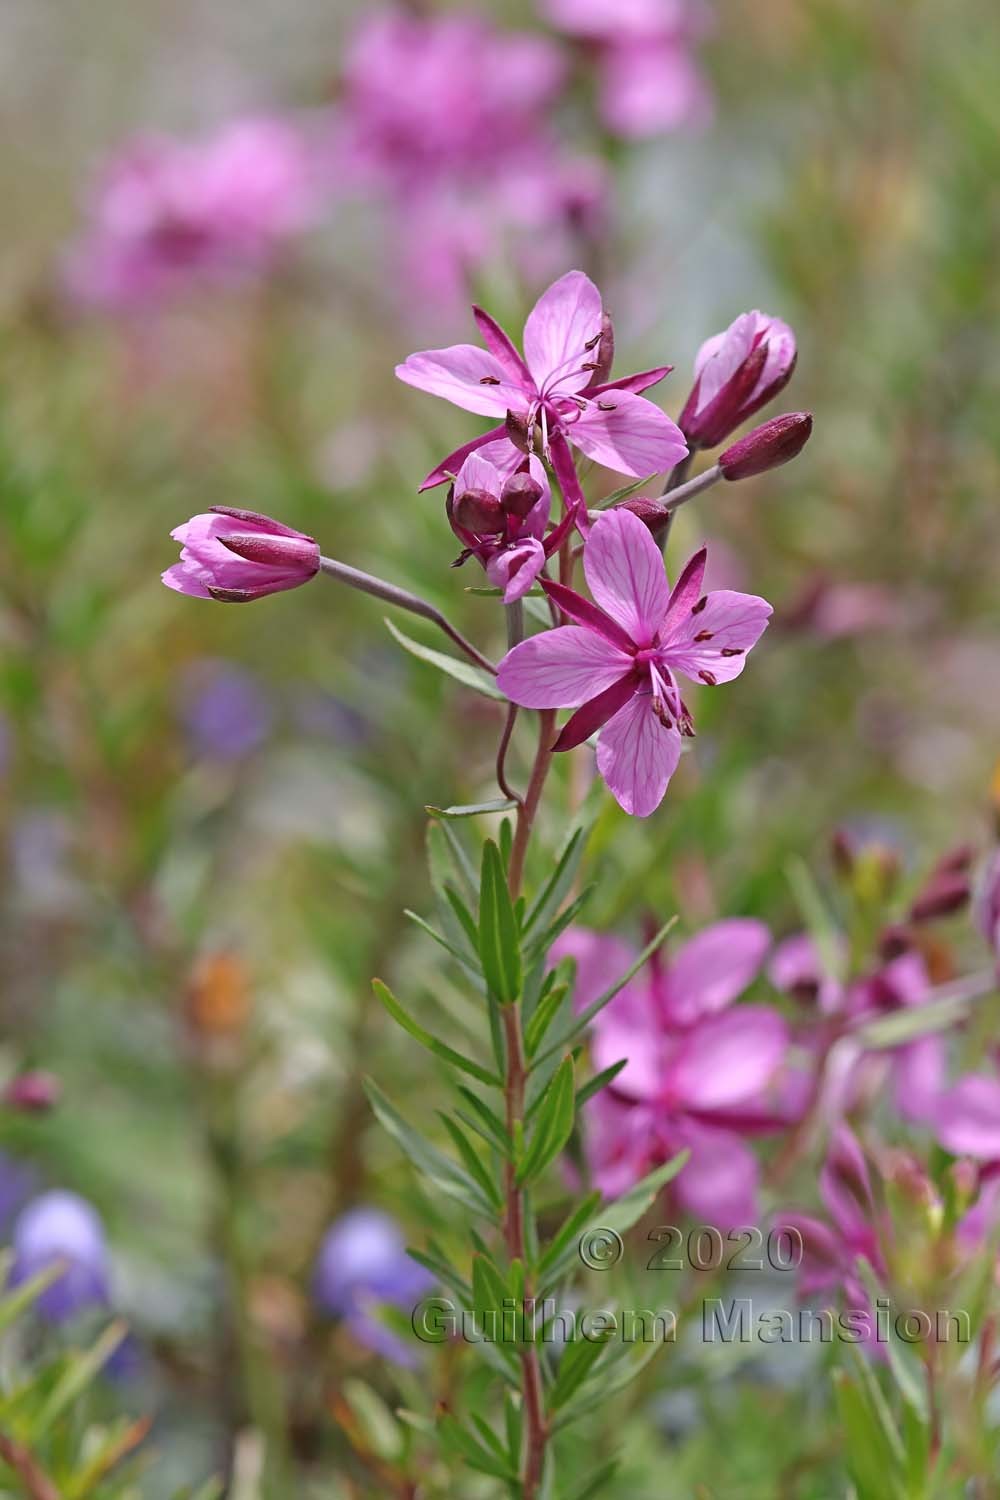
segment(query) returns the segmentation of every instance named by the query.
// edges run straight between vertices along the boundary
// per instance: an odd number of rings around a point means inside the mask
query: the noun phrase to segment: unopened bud
[[[43,1113],[49,1111],[58,1103],[61,1093],[61,1081],[54,1073],[40,1070],[32,1070],[20,1074],[8,1083],[4,1092],[4,1103],[10,1108],[23,1113]]]
[[[658,533],[670,518],[670,511],[661,501],[643,496],[632,496],[617,507],[629,511],[644,523],[654,535]]]
[[[518,450],[526,455],[530,455],[532,451],[532,432],[525,418],[512,410],[507,410],[505,425],[507,437]]]
[[[963,872],[937,871],[926,884],[914,900],[910,909],[910,917],[915,922],[922,923],[949,915],[960,910],[968,903],[971,893],[971,881]]]
[[[524,519],[534,508],[543,494],[542,485],[529,473],[520,471],[509,477],[501,489],[500,504],[505,513]]]
[[[780,466],[792,460],[801,452],[812,432],[813,420],[811,412],[785,413],[766,422],[725,450],[719,458],[719,466],[725,479],[730,481],[744,479]]]
[[[492,535],[502,530],[504,523],[503,509],[499,500],[485,489],[474,488],[466,491],[454,500],[453,519],[461,526],[478,535]]]
[[[695,359],[695,383],[678,421],[691,447],[709,448],[721,443],[738,426],[780,392],[790,378],[797,358],[793,330],[780,320],[755,310],[736,319],[727,330],[707,340]]]

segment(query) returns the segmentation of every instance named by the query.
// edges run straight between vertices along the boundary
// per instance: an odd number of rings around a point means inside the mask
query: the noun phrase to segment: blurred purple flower
[[[66,1270],[39,1298],[36,1305],[41,1315],[51,1322],[63,1322],[88,1307],[107,1304],[110,1298],[109,1281],[110,1267],[103,1225],[96,1211],[86,1200],[71,1192],[55,1190],[34,1199],[20,1214],[13,1229],[14,1258],[10,1274],[10,1285],[20,1285],[56,1262],[65,1261]]]
[[[414,1364],[413,1351],[377,1318],[378,1305],[387,1304],[408,1313],[434,1283],[430,1274],[407,1255],[401,1229],[389,1215],[373,1207],[359,1206],[341,1215],[326,1232],[313,1274],[313,1295],[320,1309],[333,1316],[344,1319],[358,1342],[399,1364]]]
[[[975,911],[977,926],[1000,964],[1000,851],[996,851],[992,856],[983,875],[977,896]]]
[[[603,122],[615,133],[630,139],[648,138],[683,127],[701,126],[712,117],[712,96],[693,49],[708,28],[710,10],[699,0],[544,0],[543,11],[553,25],[597,49],[599,101]]]
[[[694,365],[694,383],[679,419],[679,426],[692,447],[711,448],[722,442],[735,428],[779,393],[790,380],[796,361],[796,341],[792,329],[781,320],[756,310],[740,315],[725,331],[710,338],[699,348]]]
[[[264,742],[272,727],[273,711],[261,680],[251,672],[220,659],[207,659],[191,664],[184,673],[179,694],[179,712],[195,757],[225,761],[240,759],[250,754]]]
[[[758,1005],[731,1006],[759,971],[771,940],[766,926],[750,919],[732,919],[713,924],[681,946],[668,962],[652,961],[595,1019],[591,1048],[595,1068],[600,1071],[625,1057],[628,1065],[586,1107],[586,1148],[595,1182],[609,1197],[624,1193],[649,1171],[686,1147],[692,1156],[671,1187],[680,1208],[723,1227],[753,1221],[758,1175],[756,1160],[744,1137],[789,1124],[785,1110],[772,1105],[768,1092],[785,1060],[788,1044],[786,1026],[776,1010]],[[573,957],[578,967],[573,1003],[582,1010],[619,977],[635,955],[617,939],[573,928],[553,948],[552,958]]]
[[[863,1258],[880,1277],[886,1273],[880,1241],[879,1223],[867,1165],[857,1140],[848,1128],[842,1125],[835,1131],[820,1177],[820,1194],[830,1222],[795,1212],[781,1213],[777,1223],[797,1229],[802,1237],[804,1252],[798,1290],[803,1298],[815,1298],[827,1292],[839,1292],[848,1311],[870,1315],[872,1300],[857,1269]]]
[[[316,540],[267,516],[247,510],[215,506],[171,531],[171,536],[182,544],[181,560],[161,575],[165,585],[176,591],[194,597],[232,603],[242,603],[300,586],[313,578],[319,570],[320,554]]]
[[[68,270],[69,290],[81,303],[118,310],[142,309],[190,288],[191,284],[259,272],[268,266],[283,242],[306,227],[316,211],[319,182],[310,149],[298,129],[284,120],[260,117],[236,121],[206,140],[186,143],[153,136],[134,143],[109,167],[91,209],[91,226],[71,255]]]
[[[0,1151],[0,1233],[5,1239],[12,1221],[40,1186],[38,1174],[33,1167]]]

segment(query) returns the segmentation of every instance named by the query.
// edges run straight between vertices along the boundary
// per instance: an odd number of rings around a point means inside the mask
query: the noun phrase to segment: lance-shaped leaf
[[[636,1223],[652,1205],[657,1195],[666,1184],[674,1178],[687,1162],[690,1154],[685,1148],[669,1161],[647,1175],[627,1193],[600,1211],[602,1225],[623,1234]]]
[[[364,1088],[376,1117],[420,1172],[449,1196],[455,1198],[477,1214],[493,1218],[493,1208],[479,1186],[465,1171],[424,1138],[403,1119],[371,1079],[365,1079]]]
[[[505,696],[497,686],[494,678],[486,671],[472,664],[423,645],[407,635],[386,618],[385,624],[398,644],[410,654],[456,680],[466,687],[497,701],[506,702]]]
[[[481,872],[479,912],[479,951],[483,974],[490,992],[500,1004],[513,1003],[520,994],[522,976],[519,932],[499,849],[493,841],[489,840],[484,845]]]
[[[518,804],[510,799],[502,798],[487,800],[479,803],[456,805],[445,808],[427,805],[426,810],[432,817],[446,819],[461,819],[480,815],[495,814],[515,810]]]
[[[573,1060],[568,1056],[560,1065],[540,1104],[532,1137],[517,1172],[518,1183],[525,1184],[538,1177],[566,1146],[572,1133],[575,1118],[574,1097]]]
[[[532,1058],[540,1045],[548,1028],[566,1002],[570,987],[565,983],[552,983],[544,992],[525,1029],[524,1042],[525,1052],[528,1059]]]
[[[495,1449],[486,1447],[481,1441],[470,1433],[450,1414],[446,1413],[438,1421],[438,1431],[445,1449],[463,1460],[472,1468],[512,1484],[517,1483],[517,1474],[506,1459],[499,1457]]]
[[[494,1087],[501,1087],[502,1080],[482,1066],[458,1052],[423,1028],[405,1009],[384,983],[376,978],[371,982],[374,992],[389,1013],[405,1031],[441,1060],[484,1083]]]
[[[564,1407],[584,1384],[604,1352],[606,1345],[614,1334],[614,1329],[610,1328],[599,1338],[584,1337],[578,1334],[567,1347],[560,1362],[557,1377],[550,1394],[548,1402],[549,1413],[553,1413]]]

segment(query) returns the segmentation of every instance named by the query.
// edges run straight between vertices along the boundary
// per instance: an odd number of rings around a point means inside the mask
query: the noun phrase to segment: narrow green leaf
[[[686,1163],[691,1153],[685,1148],[669,1161],[647,1175],[626,1194],[600,1210],[602,1224],[622,1234],[632,1227],[648,1210],[663,1187],[676,1176]]]
[[[661,945],[677,921],[676,914],[663,926],[616,983],[608,989],[575,1018],[573,1025],[536,1059],[536,1066],[553,1053],[563,1049],[574,1038],[582,1033],[591,1022],[635,976]]]
[[[438,1058],[483,1083],[493,1087],[501,1087],[503,1082],[501,1078],[449,1046],[434,1036],[411,1017],[385,984],[377,978],[372,981],[373,990],[387,1011],[399,1025]]]
[[[583,1229],[590,1224],[602,1198],[601,1192],[593,1191],[571,1213],[557,1232],[538,1264],[538,1274],[540,1279],[547,1277],[559,1263],[568,1250],[575,1253],[577,1239]]]
[[[425,809],[432,817],[446,819],[460,819],[481,815],[501,813],[516,809],[517,803],[510,799],[500,798],[472,804],[458,805],[442,808],[429,805]]]
[[[463,968],[476,979],[481,979],[468,956],[464,954],[442,934],[438,932],[422,917],[410,909],[404,909],[404,915],[418,927],[437,944],[450,954]]]
[[[459,1084],[456,1090],[474,1112],[484,1127],[485,1132],[505,1157],[511,1156],[511,1142],[505,1126],[501,1118],[470,1090]]]
[[[470,943],[472,954],[478,957],[478,929],[473,916],[457,889],[452,883],[446,882],[443,888],[445,897]]]
[[[503,1206],[503,1196],[501,1190],[458,1125],[444,1111],[437,1111],[468,1172],[477,1182],[498,1210]]]
[[[585,838],[584,829],[575,829],[564,847],[548,880],[526,916],[524,930],[527,935],[540,922],[547,919],[558,907],[574,880],[582,855]]]
[[[543,1099],[528,1149],[518,1168],[518,1182],[524,1184],[538,1177],[565,1147],[572,1133],[574,1122],[574,1091],[573,1060],[568,1056],[562,1063]]]
[[[604,1338],[592,1339],[577,1336],[566,1348],[561,1359],[557,1377],[550,1394],[548,1402],[548,1410],[554,1413],[566,1405],[583,1385],[603,1353],[608,1340],[612,1335],[610,1331]]]
[[[60,1261],[48,1266],[7,1294],[0,1301],[0,1333],[11,1325],[54,1283],[70,1269],[69,1261]]]
[[[613,1459],[602,1467],[593,1475],[585,1481],[582,1488],[574,1491],[571,1500],[592,1500],[601,1494],[614,1478],[620,1466],[618,1459]]]
[[[438,1420],[438,1430],[445,1447],[462,1458],[473,1468],[511,1484],[517,1480],[516,1470],[512,1469],[506,1461],[499,1458],[463,1428],[451,1414],[446,1413]]]
[[[833,978],[844,979],[845,960],[837,924],[829,910],[809,868],[801,857],[793,856],[787,863],[786,876],[807,927],[816,944],[823,969]]]
[[[376,1117],[415,1166],[445,1193],[463,1203],[475,1212],[493,1218],[492,1204],[483,1194],[478,1184],[461,1168],[425,1139],[403,1119],[371,1079],[365,1079],[363,1085]]]
[[[541,1043],[548,1028],[565,1002],[569,992],[568,984],[552,984],[543,995],[525,1030],[524,1043],[527,1058],[531,1060]]]
[[[496,685],[494,677],[484,670],[470,663],[425,646],[408,636],[386,617],[384,622],[395,640],[408,653],[456,680],[466,687],[494,700],[505,702],[505,697]]]
[[[108,1327],[88,1350],[72,1354],[59,1378],[31,1420],[30,1431],[32,1443],[44,1435],[65,1410],[92,1382],[123,1341],[127,1333],[127,1325],[118,1319]]]
[[[596,1094],[609,1085],[627,1064],[628,1058],[623,1058],[608,1067],[591,1079],[577,1092],[576,1105],[578,1111]]]
[[[520,941],[514,909],[510,896],[499,848],[492,840],[487,840],[483,849],[480,889],[479,916],[479,950],[483,971],[489,990],[501,1004],[511,1003],[519,997],[522,979]]]
[[[610,494],[599,500],[592,508],[600,510],[606,509],[617,505],[644,487],[650,485],[656,478],[656,473],[636,480],[629,484],[619,487]]]

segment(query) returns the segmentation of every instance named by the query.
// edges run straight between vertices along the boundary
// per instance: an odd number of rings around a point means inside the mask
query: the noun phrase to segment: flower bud
[[[929,879],[913,901],[910,910],[910,919],[919,924],[950,915],[960,910],[968,903],[971,893],[971,884],[968,876],[960,872],[938,870]]]
[[[692,447],[711,448],[722,442],[730,432],[780,392],[790,379],[796,360],[795,336],[788,324],[755,310],[740,316],[724,331],[704,343],[695,359],[695,383],[679,419],[679,426]]]
[[[4,1091],[3,1100],[8,1107],[21,1113],[45,1113],[55,1107],[61,1094],[61,1081],[55,1074],[41,1070],[31,1070],[20,1074],[11,1080]]]
[[[490,535],[500,532],[504,525],[503,509],[499,500],[485,489],[471,488],[455,499],[452,509],[452,517],[460,526],[477,535]]]
[[[240,603],[299,586],[313,578],[320,568],[320,551],[314,539],[269,517],[250,511],[218,506],[175,529],[171,535],[182,544],[181,560],[162,575],[162,581],[169,587],[190,596]]]
[[[724,479],[732,481],[748,478],[787,463],[799,454],[811,435],[813,420],[810,412],[784,414],[772,419],[758,427],[723,452],[718,461]]]
[[[524,417],[513,410],[507,410],[505,422],[506,434],[513,446],[526,455],[530,455],[532,451],[532,431]]]
[[[39,1313],[53,1323],[66,1321],[87,1307],[105,1304],[109,1301],[109,1260],[102,1222],[94,1208],[77,1194],[64,1191],[50,1191],[32,1200],[18,1217],[13,1229],[14,1258],[9,1277],[11,1286],[19,1286],[53,1265],[62,1263],[62,1273],[34,1303]]]
[[[543,487],[530,473],[518,471],[505,481],[501,490],[500,501],[503,511],[510,515],[523,519],[534,509],[543,493]]]
[[[1000,852],[996,852],[992,858],[986,870],[977,895],[976,908],[976,918],[978,927],[1000,962]]]
[[[621,508],[629,511],[640,519],[655,536],[670,518],[670,510],[660,501],[646,496],[633,496],[621,503]]]

